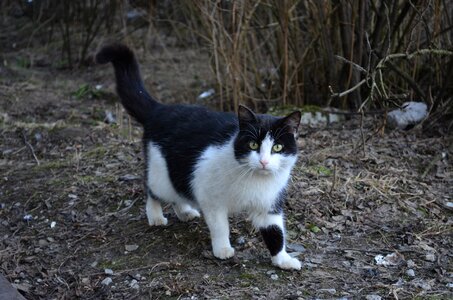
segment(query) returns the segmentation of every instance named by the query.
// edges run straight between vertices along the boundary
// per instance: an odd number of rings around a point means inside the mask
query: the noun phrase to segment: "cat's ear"
[[[254,123],[258,122],[257,121],[256,115],[255,115],[253,111],[252,111],[248,108],[242,105],[239,105],[238,111],[238,115],[239,125],[241,126],[245,124]]]
[[[281,123],[284,127],[285,128],[296,137],[297,137],[297,134],[299,126],[301,119],[301,112],[299,111],[294,111],[282,119]]]

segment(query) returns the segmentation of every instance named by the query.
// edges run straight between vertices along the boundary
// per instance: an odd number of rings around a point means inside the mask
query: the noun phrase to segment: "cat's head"
[[[257,174],[266,175],[276,174],[280,171],[291,168],[296,161],[297,153],[296,137],[301,117],[301,113],[296,111],[282,118],[273,117],[268,115],[259,115],[254,113],[249,109],[244,106],[240,106],[238,112],[239,128],[239,132],[234,144],[235,157],[240,164],[247,166]]]

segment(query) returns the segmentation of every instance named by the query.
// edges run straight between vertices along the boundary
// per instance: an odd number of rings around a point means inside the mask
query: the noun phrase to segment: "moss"
[[[64,168],[68,166],[69,164],[67,160],[57,160],[53,161],[43,162],[41,161],[39,165],[34,165],[36,166],[32,167],[32,170],[38,172],[46,171],[56,169]]]
[[[313,166],[308,166],[307,169],[308,173],[309,173],[316,176],[330,176],[333,174],[332,170],[322,165],[311,165]]]

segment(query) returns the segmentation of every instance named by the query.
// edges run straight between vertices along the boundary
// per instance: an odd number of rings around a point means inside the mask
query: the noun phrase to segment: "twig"
[[[337,166],[338,165],[334,164],[334,169],[333,180],[331,188],[329,191],[329,195],[330,197],[335,188],[337,176]]]
[[[30,150],[38,166],[39,164],[40,166],[40,162],[37,157],[35,153],[34,149],[30,143],[28,141],[24,132],[25,131],[22,131],[22,135],[23,135],[24,142],[26,145]]]

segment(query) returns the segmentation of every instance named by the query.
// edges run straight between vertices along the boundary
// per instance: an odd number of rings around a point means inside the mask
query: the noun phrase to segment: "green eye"
[[[279,144],[274,144],[272,149],[273,149],[274,152],[279,152],[283,149],[283,145]]]
[[[257,150],[259,147],[258,143],[257,143],[254,141],[250,141],[249,144],[250,149],[255,150]]]

